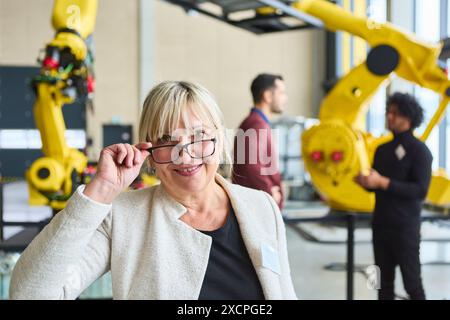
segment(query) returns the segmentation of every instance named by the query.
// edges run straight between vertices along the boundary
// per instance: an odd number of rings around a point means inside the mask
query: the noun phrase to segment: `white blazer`
[[[113,299],[198,299],[207,267],[212,239],[178,219],[186,212],[186,208],[169,196],[161,185],[136,191],[124,192],[110,205],[101,204],[83,195],[84,186],[80,186],[68,202],[66,208],[58,213],[22,254],[12,273],[10,288],[10,299],[75,299],[94,281],[106,272],[111,270],[113,294]],[[242,237],[261,284],[266,299],[296,299],[289,268],[284,224],[279,210],[274,201],[267,193],[232,184],[217,174],[216,181],[226,190],[236,214]]]

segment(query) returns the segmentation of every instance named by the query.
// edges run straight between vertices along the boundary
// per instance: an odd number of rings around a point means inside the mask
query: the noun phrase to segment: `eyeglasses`
[[[155,162],[159,164],[164,164],[176,162],[181,156],[183,150],[185,150],[190,157],[194,159],[202,159],[211,156],[215,151],[215,146],[217,141],[216,137],[211,139],[203,140],[191,142],[180,146],[177,144],[158,146],[147,149]]]

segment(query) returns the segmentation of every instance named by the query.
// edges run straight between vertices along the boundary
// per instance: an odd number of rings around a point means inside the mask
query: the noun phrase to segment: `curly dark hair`
[[[421,125],[424,119],[424,111],[418,102],[411,94],[397,92],[388,97],[386,105],[386,112],[389,108],[392,104],[393,105],[397,106],[398,112],[403,116],[409,119],[411,123],[411,129],[415,129]]]

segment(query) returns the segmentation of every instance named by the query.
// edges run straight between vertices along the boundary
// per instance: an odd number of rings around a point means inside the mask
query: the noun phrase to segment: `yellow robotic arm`
[[[394,73],[405,79],[436,92],[441,96],[441,102],[428,126],[421,137],[423,141],[427,139],[433,128],[437,125],[444,114],[450,98],[450,84],[446,72],[440,68],[437,62],[443,44],[432,45],[416,40],[412,34],[408,34],[388,23],[379,24],[369,19],[358,17],[338,6],[323,0],[303,0],[292,4],[296,9],[320,19],[330,31],[345,31],[364,39],[370,44],[371,48],[366,61],[357,66],[341,79],[326,97],[321,105],[319,116],[320,123],[305,132],[302,137],[302,152],[307,170],[310,172],[313,182],[319,191],[327,200],[333,209],[349,211],[370,212],[374,209],[374,194],[363,189],[352,180],[359,171],[366,172],[370,169],[375,149],[381,144],[389,140],[389,136],[375,138],[365,131],[365,119],[368,109],[368,104],[379,87],[390,80],[390,76]]]
[[[73,190],[77,176],[81,175],[87,164],[87,158],[82,152],[68,147],[65,137],[65,124],[62,111],[62,107],[66,104],[74,102],[78,98],[92,98],[93,88],[92,55],[86,41],[93,31],[95,23],[98,0],[55,0],[52,17],[52,23],[56,33],[55,38],[45,47],[45,56],[41,61],[41,68],[40,75],[33,79],[33,87],[36,93],[36,101],[33,109],[36,126],[41,136],[43,157],[36,160],[25,174],[29,188],[29,204],[34,205],[49,205],[56,210],[62,209]]]
[[[443,44],[430,44],[416,40],[414,35],[401,30],[388,23],[379,24],[370,19],[359,17],[328,1],[322,0],[254,0],[240,1],[218,0],[164,0],[187,10],[193,10],[234,26],[259,34],[303,29],[313,26],[326,28],[332,31],[345,31],[368,42],[371,48],[366,61],[357,66],[342,78],[325,98],[320,108],[319,118],[320,124],[306,131],[302,137],[302,152],[306,168],[311,175],[314,184],[333,209],[348,211],[369,212],[373,211],[375,200],[374,194],[363,189],[353,181],[353,177],[361,171],[366,173],[370,169],[375,150],[381,144],[392,138],[391,136],[374,137],[366,132],[365,120],[370,100],[382,84],[387,84],[394,73],[405,79],[436,92],[441,96],[441,103],[421,137],[425,141],[444,114],[450,95],[450,84],[445,71],[440,68],[437,62]],[[436,205],[450,200],[450,180],[442,175],[433,175],[428,200]],[[302,22],[302,24],[292,23],[292,17]],[[249,17],[248,10],[254,10],[254,16]],[[206,3],[213,4],[214,11]]]

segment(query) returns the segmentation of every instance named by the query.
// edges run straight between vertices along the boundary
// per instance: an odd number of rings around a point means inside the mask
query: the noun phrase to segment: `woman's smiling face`
[[[220,164],[224,164],[224,169],[231,172],[231,159],[222,112],[210,92],[201,85],[182,81],[165,81],[154,87],[144,101],[139,128],[139,140],[152,142],[151,155],[149,159],[150,165],[156,169],[156,173],[164,187],[174,195],[182,196],[187,194],[200,192],[209,186],[215,183],[215,177]]]
[[[174,194],[187,193],[196,193],[205,189],[213,181],[219,166],[220,159],[218,149],[216,145],[216,130],[207,127],[190,111],[188,115],[190,128],[186,128],[181,120],[176,130],[170,134],[166,134],[153,144],[155,148],[152,153],[152,165],[156,169],[156,173],[161,182],[166,189]],[[170,161],[170,163],[157,163]],[[157,148],[165,146],[168,148]]]

